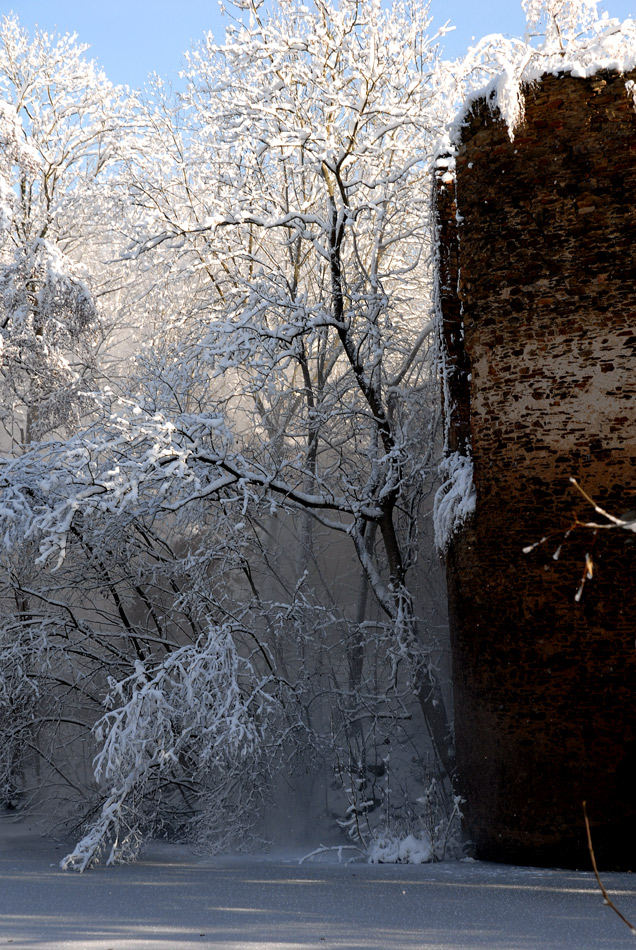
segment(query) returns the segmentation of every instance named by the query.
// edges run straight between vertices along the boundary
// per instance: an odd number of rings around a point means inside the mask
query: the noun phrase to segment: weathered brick
[[[511,143],[507,130],[482,101],[474,106],[459,149],[455,195],[450,188],[438,192],[443,314],[442,338],[450,368],[449,450],[472,452],[477,500],[475,518],[455,537],[447,556],[460,784],[466,799],[466,829],[480,857],[526,863],[589,866],[581,802],[587,799],[599,858],[603,866],[628,867],[636,864],[636,536],[625,532],[576,530],[564,537],[577,519],[602,520],[569,485],[573,475],[604,508],[619,515],[636,507],[636,119],[633,101],[625,89],[626,76],[607,71],[589,80],[549,76],[526,90],[526,119]],[[588,552],[596,568],[579,603],[574,602]],[[549,540],[526,556],[522,549],[546,536]]]

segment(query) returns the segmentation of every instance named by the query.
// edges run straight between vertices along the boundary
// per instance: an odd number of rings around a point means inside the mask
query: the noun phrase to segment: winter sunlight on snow
[[[319,950],[598,950],[619,950],[633,946],[633,936],[608,911],[590,873],[513,868],[479,863],[447,863],[417,867],[325,864],[300,866],[293,856],[195,858],[180,846],[155,843],[138,863],[114,869],[99,869],[81,877],[64,874],[55,866],[63,848],[42,840],[19,825],[0,826],[0,916],[3,941],[16,950],[33,950],[37,945],[53,950],[191,950],[212,946],[227,950]],[[607,875],[607,886],[626,911],[636,916],[636,884],[628,874]]]

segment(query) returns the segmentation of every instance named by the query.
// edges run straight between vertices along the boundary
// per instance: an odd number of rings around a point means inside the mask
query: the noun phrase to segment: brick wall
[[[636,508],[636,112],[623,75],[601,72],[591,79],[549,76],[526,90],[526,119],[511,142],[507,129],[482,100],[469,115],[456,161],[456,183],[437,182],[440,251],[439,286],[451,397],[446,406],[450,451],[472,451],[477,502],[474,518],[456,535],[447,554],[460,786],[466,798],[466,831],[481,858],[527,863],[588,867],[581,801],[587,799],[601,866],[636,867],[636,534],[575,530],[563,544],[559,560],[552,559],[574,517],[600,520],[568,484],[572,475],[605,507],[617,515]],[[588,551],[596,570],[579,603],[574,601]],[[550,539],[527,556],[522,549],[545,536]]]

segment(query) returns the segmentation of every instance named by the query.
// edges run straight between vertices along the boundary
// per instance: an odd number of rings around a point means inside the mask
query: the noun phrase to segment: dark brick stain
[[[622,75],[605,71],[590,79],[548,76],[526,89],[526,117],[514,138],[482,101],[470,113],[456,161],[456,185],[439,182],[436,191],[440,246],[439,291],[443,318],[442,341],[450,371],[448,415],[451,452],[472,450],[477,501],[474,519],[455,537],[447,556],[455,689],[456,737],[461,789],[466,798],[466,830],[478,857],[523,863],[589,867],[581,803],[587,800],[601,867],[635,867],[636,854],[636,536],[614,531],[592,533],[578,528],[563,542],[575,511],[584,519],[601,520],[568,483],[572,475],[607,509],[618,515],[636,507],[636,112]],[[591,545],[596,572],[578,604],[574,599]],[[521,549],[547,535],[551,540],[525,556]],[[563,541],[559,561],[551,556]]]

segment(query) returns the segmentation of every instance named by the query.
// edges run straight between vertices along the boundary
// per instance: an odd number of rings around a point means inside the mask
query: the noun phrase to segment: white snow
[[[508,72],[504,72],[494,86],[494,95],[489,99],[491,108],[498,109],[507,126],[512,140],[516,129],[523,119],[524,112],[522,86],[537,82],[546,74],[556,75],[569,74],[576,78],[589,78],[603,71],[629,72],[636,67],[636,22],[630,19],[621,22],[616,19],[603,18],[595,24],[593,34],[578,42],[570,42],[564,50],[550,48],[547,43],[544,48],[531,53]]]
[[[493,113],[499,115],[507,126],[511,141],[523,120],[525,103],[524,88],[540,81],[543,76],[569,74],[577,78],[589,78],[604,70],[627,74],[636,68],[636,20],[628,18],[623,21],[603,15],[600,19],[588,18],[587,13],[597,4],[584,0],[578,3],[566,3],[562,8],[571,7],[570,20],[556,10],[557,19],[561,19],[561,34],[554,32],[555,23],[548,27],[543,42],[537,46],[497,34],[482,37],[474,47],[470,48],[460,68],[465,87],[461,109],[447,127],[447,133],[438,144],[436,157],[439,168],[439,155],[454,155],[461,142],[467,119],[476,102],[485,100]],[[479,73],[487,61],[491,77],[493,64],[497,64],[496,73],[482,88],[471,86],[470,77]],[[532,24],[532,9],[545,10],[545,0],[528,0],[530,28]],[[627,81],[627,91],[631,93],[633,86]],[[546,5],[555,9],[559,5],[554,3]]]
[[[634,936],[606,906],[590,872],[520,868],[474,862],[425,865],[299,864],[296,856],[200,858],[178,846],[154,842],[145,858],[135,864],[116,868],[99,867],[81,876],[59,870],[59,857],[67,846],[36,837],[26,824],[16,825],[0,824],[0,946],[18,950],[195,950],[214,947],[218,950],[621,950],[634,947]],[[604,874],[604,884],[627,918],[636,919],[636,876],[625,874]]]
[[[473,480],[473,465],[470,457],[455,452],[444,458],[440,465],[439,470],[442,483],[435,496],[434,509],[434,521],[435,539],[438,549],[443,552],[447,547],[454,533],[475,510],[476,498]]]
[[[417,865],[429,862],[433,859],[433,850],[430,839],[425,832],[418,836],[410,834],[403,838],[390,835],[381,836],[374,841],[369,852],[369,860],[370,864],[405,863]]]

